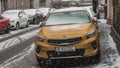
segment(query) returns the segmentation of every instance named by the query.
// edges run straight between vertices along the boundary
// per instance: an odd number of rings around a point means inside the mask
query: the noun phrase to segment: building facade
[[[0,0],[0,13],[4,12],[5,10],[16,9],[24,9],[35,8],[39,8],[41,3],[39,2],[42,0]]]
[[[111,29],[111,35],[112,35],[114,40],[118,46],[117,47],[119,51],[120,49],[120,0],[113,0],[113,18],[112,29],[111,27],[112,31]]]
[[[112,24],[113,22],[113,0],[107,0],[107,22],[108,24]]]
[[[62,7],[77,6],[86,5],[92,5],[92,0],[46,0],[46,7],[58,8],[59,6],[59,8]]]

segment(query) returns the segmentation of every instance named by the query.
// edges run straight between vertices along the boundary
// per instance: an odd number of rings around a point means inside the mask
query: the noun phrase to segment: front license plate
[[[73,46],[69,46],[65,47],[57,47],[56,46],[55,51],[60,52],[66,52],[71,51],[75,51],[75,47]]]

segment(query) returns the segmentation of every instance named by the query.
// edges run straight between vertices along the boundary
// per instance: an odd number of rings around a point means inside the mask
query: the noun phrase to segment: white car
[[[37,16],[39,16],[43,13],[38,9],[25,9],[24,12],[28,15],[30,23],[34,23],[35,25],[37,18]],[[39,22],[38,20],[37,24]]]
[[[54,11],[56,9],[52,8],[39,8],[39,9],[43,14],[44,17],[48,15],[48,13]]]
[[[4,12],[3,12],[2,16],[3,16],[10,19],[10,23],[11,27],[17,30],[18,29],[21,27],[28,27],[29,25],[28,17],[24,11],[22,10],[8,10]]]
[[[83,8],[87,9],[87,11],[91,14],[89,15],[93,18],[94,16],[95,18],[97,14],[94,13],[92,6],[84,6]]]

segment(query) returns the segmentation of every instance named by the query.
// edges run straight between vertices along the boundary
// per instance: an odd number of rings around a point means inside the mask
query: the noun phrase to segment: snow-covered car
[[[12,29],[16,29],[16,30],[22,27],[28,27],[29,25],[28,17],[24,11],[22,10],[8,10],[4,12],[3,11],[2,16],[3,16],[10,19],[10,24],[12,28]]]
[[[56,9],[52,8],[39,8],[39,9],[43,14],[44,17],[46,17],[49,13],[50,12],[54,11]]]
[[[93,7],[91,6],[83,6],[83,8],[87,9],[87,10],[90,14],[90,16],[94,18],[95,17],[99,19],[100,18],[100,14],[98,9],[97,8],[97,12],[96,14],[93,10]]]
[[[84,6],[83,8],[87,9],[87,11],[91,14],[89,15],[93,18],[96,17],[97,14],[94,13],[92,6]]]
[[[95,13],[94,12],[92,6],[83,6],[78,8],[85,9],[89,12],[89,13],[92,18],[96,18],[95,17],[97,18],[97,14]]]
[[[81,63],[88,62],[95,63],[100,61],[100,53],[99,36],[99,32],[98,32],[96,19],[91,17],[89,13],[86,9],[77,7],[72,7],[68,8],[65,8],[56,10],[50,13],[46,20],[42,23],[40,23],[41,28],[36,37],[35,38],[35,43],[36,47],[35,52],[37,59],[37,60],[40,64],[43,67],[48,68],[47,66],[54,64],[53,66],[54,66],[58,65],[58,68],[60,63],[61,64],[70,65],[74,65],[74,63],[78,63],[83,62]],[[86,58],[85,59],[85,60],[82,59]]]
[[[10,31],[10,20],[9,19],[4,17],[0,15],[0,32],[3,31],[5,31],[5,33],[9,33]]]
[[[28,15],[30,23],[33,24],[39,24],[40,21],[42,21],[43,16],[41,11],[38,9],[26,9],[24,10],[27,15]]]

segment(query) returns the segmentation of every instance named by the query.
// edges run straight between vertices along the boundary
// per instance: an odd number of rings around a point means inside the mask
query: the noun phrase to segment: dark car
[[[3,31],[5,31],[5,33],[9,33],[10,31],[10,20],[9,19],[4,17],[0,15],[0,32]]]
[[[30,24],[39,24],[39,21],[40,23],[42,19],[41,14],[42,12],[40,10],[36,9],[26,9],[24,10],[26,14],[27,14],[29,18]]]

